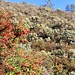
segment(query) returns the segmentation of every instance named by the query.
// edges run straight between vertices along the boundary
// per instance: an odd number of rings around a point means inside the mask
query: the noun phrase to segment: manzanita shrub
[[[1,62],[4,66],[3,71],[4,69],[4,74],[2,75],[6,74],[4,75],[41,75],[41,71],[40,64],[43,62],[37,57],[36,52],[32,52],[27,55],[27,52],[26,51],[21,49],[22,48],[18,48],[18,44],[23,43],[23,44],[27,43],[26,37],[26,33],[27,35],[30,31],[23,23],[21,20],[17,20],[19,21],[18,25],[14,23],[13,24],[13,20],[14,14],[10,12],[7,12],[6,8],[5,10],[0,10],[0,56],[1,60],[0,64]],[[17,38],[17,43],[16,41]]]
[[[15,53],[10,56],[8,60],[5,61],[6,67],[5,66],[5,71],[7,75],[41,75],[41,71],[42,71],[40,67],[40,66],[42,62],[38,57],[35,52],[31,52],[27,54],[27,52],[23,50],[19,49],[17,49]]]

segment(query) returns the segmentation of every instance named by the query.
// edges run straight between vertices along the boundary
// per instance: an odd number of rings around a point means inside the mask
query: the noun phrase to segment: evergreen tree
[[[66,5],[66,11],[71,11],[71,9],[70,5]]]
[[[69,5],[66,5],[66,11],[75,12],[75,5],[73,4]]]
[[[73,4],[71,4],[71,12],[75,12],[75,5]]]
[[[52,4],[51,0],[47,0],[45,5],[42,6],[46,6],[52,8],[53,8],[53,4]]]

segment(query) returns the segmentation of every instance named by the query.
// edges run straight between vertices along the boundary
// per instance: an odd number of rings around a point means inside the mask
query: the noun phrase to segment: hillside
[[[75,75],[75,13],[73,12],[68,12],[60,10],[61,9],[54,10],[49,7],[44,7],[42,6],[38,7],[31,4],[29,5],[25,3],[20,3],[22,4],[16,3],[4,2],[0,2],[0,75]]]

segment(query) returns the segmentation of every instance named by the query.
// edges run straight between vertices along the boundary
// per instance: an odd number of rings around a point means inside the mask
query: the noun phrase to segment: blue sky
[[[66,5],[69,4],[75,4],[75,0],[51,0],[51,1],[54,5],[54,9],[61,8],[63,10],[65,10]],[[15,0],[17,1],[13,0],[6,0],[9,2],[17,2],[22,3],[20,2],[25,2],[29,4],[34,4],[38,6],[41,5],[46,4],[46,1],[48,0]]]

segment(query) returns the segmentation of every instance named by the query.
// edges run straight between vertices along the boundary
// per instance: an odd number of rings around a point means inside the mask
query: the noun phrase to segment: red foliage
[[[18,72],[16,73],[22,75],[22,71],[20,71]]]
[[[13,66],[9,65],[8,64],[7,69],[15,71],[15,68]]]
[[[15,26],[12,21],[12,16],[14,15],[10,12],[3,12],[5,13],[0,13],[0,32],[1,32],[0,36],[2,36],[2,38],[0,38],[0,41],[6,45],[7,46],[8,44],[9,40],[11,43],[9,44],[13,44],[13,40],[18,37],[18,38],[25,34],[26,34],[31,31],[27,28],[23,28],[22,23],[23,25],[22,21],[20,21],[18,26]],[[28,40],[23,40],[24,43],[28,42],[26,41]],[[21,26],[20,27],[20,25],[21,25]],[[12,39],[12,40],[11,41],[11,39]],[[6,44],[6,43],[7,43],[7,44]]]

